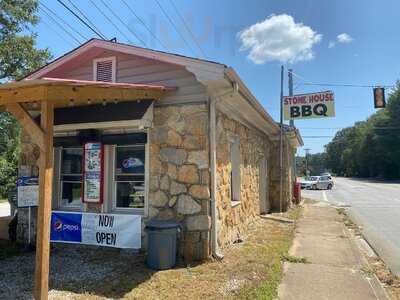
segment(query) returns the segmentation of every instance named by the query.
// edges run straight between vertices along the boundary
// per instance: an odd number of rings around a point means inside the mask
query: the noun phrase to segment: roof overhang
[[[109,102],[122,102],[142,100],[159,100],[165,93],[174,89],[174,88],[162,86],[119,83],[74,80],[51,78],[42,78],[44,79],[26,80],[1,84],[0,87],[0,106],[5,106],[8,104],[18,103],[24,106],[25,110],[39,110],[41,101],[48,101],[56,108],[84,105],[88,105]]]

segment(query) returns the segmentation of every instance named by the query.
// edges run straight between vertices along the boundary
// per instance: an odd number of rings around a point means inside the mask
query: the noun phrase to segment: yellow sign
[[[334,96],[333,91],[325,91],[323,92],[297,95],[291,96],[287,96],[283,97],[284,120],[292,120],[305,119],[318,118],[335,117]]]

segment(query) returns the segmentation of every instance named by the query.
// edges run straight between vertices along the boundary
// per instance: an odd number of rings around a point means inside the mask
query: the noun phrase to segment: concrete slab
[[[367,279],[362,276],[359,272],[348,268],[344,268],[314,264],[299,264],[285,263],[284,278],[279,288],[279,299],[284,300],[320,300],[324,299],[335,300],[342,300],[346,299],[361,300],[377,299]]]
[[[289,251],[291,255],[307,258],[308,263],[285,263],[284,270],[284,276],[278,292],[279,299],[289,300],[293,299],[300,300],[327,299],[332,300],[352,299],[356,300],[387,299],[385,292],[375,277],[367,278],[362,271],[365,261],[362,253],[349,233],[336,209],[325,206],[313,206],[313,204],[305,204],[303,215],[297,223],[296,234],[292,247]]]
[[[343,224],[335,221],[331,222],[324,222],[320,220],[315,220],[311,219],[304,219],[300,220],[297,224],[296,232],[306,234],[333,236],[340,237],[344,235],[344,229]]]
[[[341,216],[338,214],[336,209],[329,206],[322,206],[308,205],[304,207],[304,210],[302,215],[303,219],[306,219],[311,218],[314,220],[330,221],[334,221],[341,222],[342,220]]]
[[[329,266],[338,266],[352,268],[361,268],[362,266],[359,259],[353,250],[351,242],[346,238],[340,238],[328,236],[311,235],[299,234],[296,238],[291,249],[290,254],[295,256],[307,258],[307,261],[314,264],[321,264]]]

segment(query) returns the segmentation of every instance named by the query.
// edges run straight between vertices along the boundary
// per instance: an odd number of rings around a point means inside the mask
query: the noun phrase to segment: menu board
[[[23,176],[18,178],[17,183],[17,198],[18,206],[19,208],[23,207],[38,206],[39,191],[38,178],[39,177],[35,177]]]
[[[83,202],[94,203],[102,203],[103,193],[103,145],[100,143],[86,143],[84,146],[84,166],[83,175],[84,179],[83,182],[84,186],[83,191]]]

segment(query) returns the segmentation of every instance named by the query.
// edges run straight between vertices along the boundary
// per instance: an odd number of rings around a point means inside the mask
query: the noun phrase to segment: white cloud
[[[279,15],[271,15],[263,21],[250,26],[239,33],[238,36],[242,44],[240,50],[249,50],[248,58],[256,64],[262,64],[266,62],[273,61],[287,62],[291,63],[313,59],[314,57],[313,46],[321,41],[322,35],[317,33],[309,27],[299,23],[295,23],[293,17],[285,14]]]
[[[336,43],[333,41],[329,41],[328,48],[332,48],[335,47]]]
[[[350,43],[354,40],[353,39],[349,34],[345,33],[342,33],[337,36],[337,41],[340,43]]]

